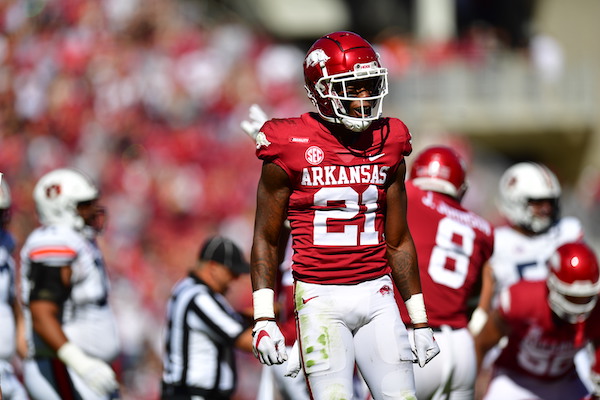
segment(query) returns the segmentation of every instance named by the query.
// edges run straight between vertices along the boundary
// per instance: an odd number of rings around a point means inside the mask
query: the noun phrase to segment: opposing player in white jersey
[[[102,255],[95,239],[104,222],[104,210],[99,204],[99,190],[83,173],[70,169],[56,169],[41,177],[34,188],[33,196],[41,225],[29,235],[21,251],[21,264],[23,299],[30,347],[30,359],[24,366],[25,383],[32,398],[42,400],[57,400],[70,398],[88,400],[105,400],[118,398],[118,384],[113,370],[109,364],[119,354],[119,344],[114,316],[108,301],[109,283]]]
[[[0,386],[3,400],[24,400],[28,399],[25,389],[15,374],[12,362],[16,353],[23,358],[26,353],[26,346],[24,338],[24,323],[19,300],[17,294],[15,262],[13,256],[15,244],[14,238],[7,229],[10,219],[11,205],[12,201],[9,187],[4,176],[0,183]]]
[[[498,308],[494,310],[475,339],[479,364],[485,355],[503,336],[508,339],[494,363],[491,380],[483,398],[487,400],[581,400],[585,397],[596,400],[600,398],[600,330],[600,308],[597,304],[600,291],[600,270],[595,252],[582,241],[560,245],[548,261],[549,275],[545,280],[528,281],[522,280],[502,291]],[[590,373],[592,385],[591,395],[587,397],[588,389],[577,374],[574,362],[575,355],[589,342],[596,350]]]
[[[485,316],[496,304],[496,295],[505,288],[521,280],[544,280],[548,274],[547,262],[557,247],[565,243],[580,240],[583,236],[583,227],[576,217],[560,217],[560,205],[561,187],[554,173],[544,165],[531,162],[522,162],[509,167],[502,176],[499,185],[499,209],[508,221],[508,225],[498,226],[495,230],[495,251],[489,262],[493,274],[484,274],[484,279],[488,281],[483,286],[478,310],[474,311],[479,320],[470,326],[476,334],[485,321]]]
[[[354,369],[357,364],[375,399],[415,399],[412,360],[422,367],[440,352],[428,323],[420,282],[414,245],[406,221],[405,158],[412,150],[409,131],[400,119],[382,117],[382,99],[387,93],[387,71],[381,67],[377,54],[367,41],[352,32],[334,32],[317,40],[308,51],[304,64],[306,88],[318,111],[306,113],[297,118],[273,119],[263,125],[257,137],[257,155],[263,162],[257,197],[257,206],[251,262],[255,322],[253,347],[259,360],[266,365],[284,363],[287,358],[283,336],[275,320],[273,300],[278,264],[278,244],[282,225],[287,217],[290,222],[294,251],[292,269],[295,282],[295,308],[303,368],[312,399],[352,399]],[[395,290],[400,290],[414,327],[414,359],[407,333],[394,298]]]

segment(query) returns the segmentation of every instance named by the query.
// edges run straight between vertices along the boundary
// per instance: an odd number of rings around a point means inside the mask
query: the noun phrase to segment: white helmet
[[[0,181],[0,227],[5,228],[10,223],[11,217],[11,212],[10,207],[12,203],[10,190],[5,178]]]
[[[77,205],[82,202],[93,200],[99,198],[99,192],[91,180],[80,172],[70,169],[56,169],[42,176],[34,188],[33,195],[40,221],[44,225],[60,225],[72,227],[77,230],[81,230],[85,225],[83,218],[78,214]]]
[[[557,221],[559,213],[559,200],[561,193],[561,187],[555,175],[545,166],[531,162],[523,162],[514,165],[507,169],[500,179],[499,190],[500,196],[499,209],[512,224],[535,233],[540,233],[545,231]],[[529,202],[531,200],[541,200],[548,199],[553,200],[553,211],[551,216],[541,217],[535,216]]]
[[[0,182],[0,209],[4,210],[9,208],[11,205],[11,195],[9,187],[7,183],[6,184],[6,179],[2,179]]]

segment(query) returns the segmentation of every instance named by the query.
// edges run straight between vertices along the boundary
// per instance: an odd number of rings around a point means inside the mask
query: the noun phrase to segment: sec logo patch
[[[317,165],[321,163],[323,161],[324,157],[324,153],[322,149],[320,147],[316,146],[310,146],[305,152],[305,158],[307,162],[313,165]]]

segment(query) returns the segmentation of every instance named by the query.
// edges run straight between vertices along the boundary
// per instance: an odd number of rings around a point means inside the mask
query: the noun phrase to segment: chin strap
[[[372,121],[351,120],[346,118],[340,118],[342,124],[348,129],[354,132],[361,132],[365,130],[371,125]]]

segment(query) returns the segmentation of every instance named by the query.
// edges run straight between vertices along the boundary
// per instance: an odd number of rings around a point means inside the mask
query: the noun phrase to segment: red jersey
[[[484,264],[492,256],[494,241],[494,227],[485,219],[461,206],[460,202],[450,196],[435,192],[421,190],[408,181],[406,185],[408,202],[407,219],[417,252],[422,290],[427,311],[429,324],[434,327],[448,325],[456,329],[466,327],[468,323],[467,314],[467,301],[479,279]],[[405,323],[410,323],[404,304],[398,293],[396,297]]]
[[[570,324],[560,319],[553,314],[548,303],[548,289],[545,281],[520,281],[501,293],[499,311],[509,327],[508,343],[494,364],[524,374],[547,380],[555,380],[575,372],[574,356],[589,341],[600,340],[600,308],[597,306],[587,320],[580,324]]]
[[[292,268],[295,279],[309,283],[330,284],[352,284],[380,277],[390,272],[387,262],[385,242],[383,238],[386,207],[386,188],[406,155],[412,151],[409,131],[402,121],[394,118],[383,118],[372,123],[371,127],[364,132],[356,133],[357,139],[351,148],[345,146],[328,130],[316,113],[306,113],[297,118],[274,119],[265,123],[261,130],[268,142],[257,149],[257,156],[262,160],[275,163],[288,174],[292,188],[289,201],[288,216],[292,231],[293,261]]]

